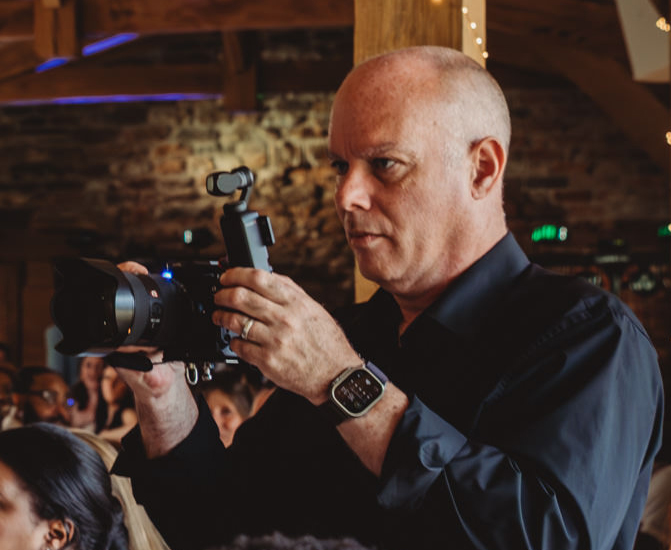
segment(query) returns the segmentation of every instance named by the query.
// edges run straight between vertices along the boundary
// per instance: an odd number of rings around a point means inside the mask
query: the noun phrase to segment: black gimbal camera
[[[211,317],[214,307],[213,295],[219,287],[219,277],[227,267],[253,267],[271,271],[267,247],[275,243],[269,218],[247,209],[247,201],[254,182],[253,173],[245,166],[229,172],[217,172],[207,176],[206,185],[209,195],[228,196],[241,189],[240,200],[224,205],[220,225],[227,251],[227,265],[214,261],[173,262],[160,274],[136,275],[122,271],[112,263],[104,260],[83,258],[65,258],[54,261],[55,292],[51,302],[52,318],[64,337],[56,346],[56,350],[67,355],[105,355],[112,365],[150,371],[152,363],[144,357],[116,352],[117,348],[130,345],[155,347],[164,350],[164,361],[179,360],[189,364],[192,372],[196,365],[202,365],[205,377],[216,361],[236,365],[241,361],[228,345],[235,334],[212,324]]]

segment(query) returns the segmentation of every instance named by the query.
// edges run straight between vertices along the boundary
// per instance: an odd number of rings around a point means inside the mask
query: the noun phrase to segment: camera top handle
[[[207,176],[206,187],[209,194],[217,196],[230,195],[240,188],[241,196],[238,201],[225,204],[223,208],[224,212],[220,219],[221,230],[226,246],[229,266],[251,267],[273,271],[268,261],[268,252],[267,247],[272,245],[275,241],[269,218],[247,209],[247,199],[254,183],[254,176],[249,168],[242,166],[230,172],[216,172]]]

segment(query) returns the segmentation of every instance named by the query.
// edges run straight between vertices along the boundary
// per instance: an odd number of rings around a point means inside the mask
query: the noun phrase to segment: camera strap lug
[[[198,383],[199,375],[197,367],[195,363],[188,363],[185,370],[185,374],[187,382],[192,386],[194,386]]]

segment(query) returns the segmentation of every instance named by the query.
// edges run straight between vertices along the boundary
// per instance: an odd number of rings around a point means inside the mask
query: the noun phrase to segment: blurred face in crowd
[[[87,389],[97,390],[99,388],[102,376],[104,366],[105,366],[103,358],[88,356],[83,358],[80,364],[80,373],[79,375],[82,382],[83,382]]]
[[[113,367],[107,366],[103,370],[101,385],[102,396],[107,403],[119,403],[128,391],[130,391],[126,383],[120,377]]]
[[[42,421],[68,426],[71,419],[71,411],[74,401],[69,395],[69,388],[59,373],[38,374],[34,379],[23,404],[23,421],[27,424]]]
[[[229,395],[220,389],[212,389],[207,391],[204,395],[213,417],[219,429],[220,438],[227,448],[232,442],[235,432],[245,419]]]
[[[0,461],[0,547],[4,550],[40,550],[44,548],[49,528],[48,522],[39,518],[33,509],[31,495],[24,488],[20,480],[11,469]]]

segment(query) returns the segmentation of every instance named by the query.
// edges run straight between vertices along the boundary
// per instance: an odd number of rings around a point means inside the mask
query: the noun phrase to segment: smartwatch
[[[360,366],[347,369],[331,382],[328,392],[328,400],[318,407],[329,420],[336,425],[347,419],[360,417],[364,415],[382,398],[388,378],[372,362],[366,362]]]

